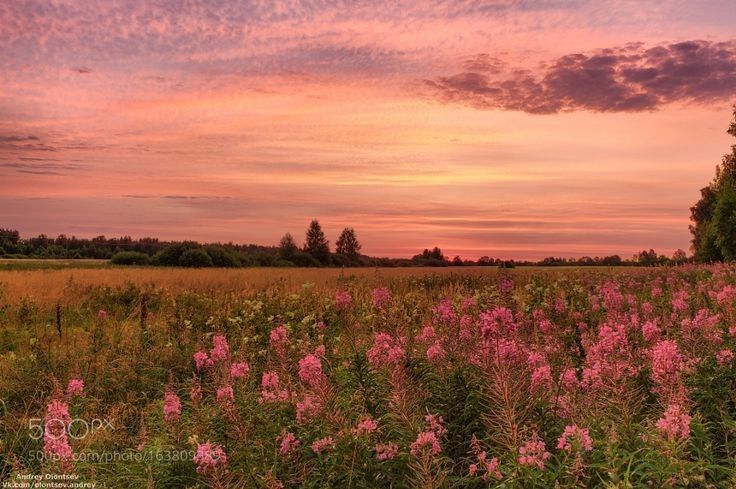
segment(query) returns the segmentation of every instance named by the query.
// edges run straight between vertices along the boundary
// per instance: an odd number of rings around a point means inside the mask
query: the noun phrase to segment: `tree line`
[[[311,221],[305,232],[304,244],[299,245],[293,235],[286,233],[276,246],[248,245],[229,243],[199,243],[195,241],[165,241],[149,237],[134,239],[129,236],[117,238],[96,237],[89,239],[63,235],[53,238],[44,235],[23,239],[17,230],[0,228],[0,258],[97,259],[106,259],[117,265],[204,267],[365,267],[371,266],[392,267],[427,266],[432,267],[463,266],[488,266],[506,268],[521,266],[654,266],[686,263],[691,260],[683,250],[677,250],[672,257],[657,254],[654,250],[644,250],[629,259],[623,259],[618,255],[574,258],[548,257],[538,261],[526,260],[506,260],[485,256],[472,260],[446,256],[439,247],[428,248],[410,258],[388,258],[372,257],[361,253],[362,246],[353,227],[345,227],[336,240],[334,253],[319,221],[315,219]]]

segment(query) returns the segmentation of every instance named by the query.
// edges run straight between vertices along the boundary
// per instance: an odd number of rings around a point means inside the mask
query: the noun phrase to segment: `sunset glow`
[[[440,246],[449,256],[517,258],[619,254],[626,257],[646,247],[665,253],[689,246],[689,211],[732,139],[725,132],[736,96],[736,7],[731,0],[640,2],[464,1],[396,2],[208,2],[97,1],[6,1],[0,5],[0,225],[30,234],[125,235],[274,245],[287,230],[300,240],[310,219],[319,218],[331,243],[344,226],[354,226],[367,254],[374,256],[411,256],[425,247]]]

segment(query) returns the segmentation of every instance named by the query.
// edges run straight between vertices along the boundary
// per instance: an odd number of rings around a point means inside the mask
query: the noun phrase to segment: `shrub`
[[[151,262],[149,256],[143,253],[135,251],[123,251],[115,254],[110,260],[112,264],[117,265],[147,265]]]
[[[205,249],[199,248],[195,249],[190,249],[185,251],[179,258],[179,265],[185,267],[199,268],[204,267],[213,267],[214,264],[212,259]]]

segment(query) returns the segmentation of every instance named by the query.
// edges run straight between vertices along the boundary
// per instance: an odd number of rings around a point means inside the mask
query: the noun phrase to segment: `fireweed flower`
[[[681,405],[677,404],[670,404],[667,408],[663,416],[657,421],[656,426],[665,437],[670,441],[682,441],[687,440],[690,436],[690,427],[691,417]]]
[[[261,402],[268,401],[273,402],[284,401],[289,398],[289,394],[287,390],[281,389],[279,375],[274,372],[264,372],[262,375],[261,390]]]
[[[195,380],[192,385],[190,392],[190,399],[192,403],[196,404],[201,401],[202,397],[202,390],[201,386],[199,382]]]
[[[683,359],[676,342],[672,340],[660,340],[652,349],[652,381],[660,386],[671,386],[679,383],[679,374],[683,364]]]
[[[316,356],[312,354],[308,354],[303,358],[299,360],[299,376],[302,382],[309,386],[314,387],[323,381],[324,376],[320,359]]]
[[[353,298],[349,292],[345,291],[338,290],[335,294],[335,305],[338,310],[345,310],[351,308],[353,305]]]
[[[234,393],[233,389],[231,385],[226,385],[217,389],[216,394],[216,398],[219,403],[226,405],[230,405],[234,400]]]
[[[288,455],[297,449],[301,444],[301,443],[292,432],[287,432],[277,437],[276,441],[279,445],[279,453],[282,457]]]
[[[101,309],[100,309],[97,314],[97,317],[99,321],[105,321],[107,317],[108,313],[105,310]]]
[[[375,368],[389,368],[394,366],[403,361],[405,357],[405,350],[399,344],[399,342],[386,333],[376,333],[373,345],[366,353],[369,363]]]
[[[398,452],[398,446],[394,443],[389,443],[385,444],[379,443],[375,447],[376,455],[379,461],[392,460],[397,454]]]
[[[205,368],[211,367],[213,365],[213,361],[212,361],[207,353],[203,351],[197,351],[193,356],[194,361],[196,369],[199,371]]]
[[[576,425],[569,425],[566,426],[562,435],[558,439],[557,444],[557,448],[565,451],[569,453],[573,451],[573,449],[577,451],[592,451],[593,445],[588,429],[581,428]]]
[[[326,450],[334,449],[335,443],[332,437],[329,436],[324,438],[318,439],[312,443],[311,448],[314,453],[320,453]]]
[[[182,407],[180,399],[172,390],[167,390],[164,397],[163,413],[164,419],[167,423],[174,423],[178,421],[182,411]]]
[[[205,474],[213,472],[217,469],[227,466],[227,457],[221,446],[207,442],[209,443],[198,444],[193,460],[196,466],[197,473]]]
[[[282,324],[272,330],[269,335],[269,339],[270,347],[280,355],[284,355],[289,342],[288,333],[287,329]]]
[[[75,396],[80,396],[80,397],[84,395],[84,384],[83,380],[79,379],[70,379],[67,386],[66,391],[66,395],[69,399]]]
[[[500,463],[496,457],[488,459],[487,452],[481,449],[480,444],[474,435],[471,440],[471,446],[477,460],[477,461],[469,466],[469,475],[474,476],[481,474],[484,481],[488,481],[492,477],[499,480],[503,477],[499,470]]]
[[[436,455],[442,452],[440,444],[437,438],[437,434],[433,431],[426,431],[418,434],[417,438],[410,446],[410,453],[415,456],[419,456],[423,453],[427,453],[431,455]]]
[[[44,421],[44,452],[48,455],[57,458],[66,464],[73,456],[73,452],[68,439],[67,429],[72,420],[69,411],[69,406],[64,402],[58,399],[53,399],[47,406],[47,412]]]
[[[531,377],[531,387],[532,391],[539,392],[552,388],[553,382],[551,371],[549,364],[545,364],[533,370]]]
[[[304,424],[308,422],[316,416],[321,408],[321,404],[314,396],[306,395],[303,401],[298,401],[296,404],[296,419],[298,424]]]
[[[369,434],[375,432],[377,429],[377,422],[373,419],[369,417],[365,417],[358,423],[356,427],[353,431],[355,435]]]
[[[387,287],[381,287],[379,288],[374,288],[371,293],[372,297],[372,302],[374,307],[380,309],[387,305],[391,302],[391,293]]]
[[[642,335],[647,342],[652,342],[657,340],[660,338],[661,332],[658,326],[656,321],[648,321],[643,324],[641,328],[642,332]]]
[[[574,369],[570,368],[566,368],[561,375],[559,381],[563,388],[569,391],[578,389],[580,386],[580,382]]]
[[[724,366],[729,365],[733,362],[734,358],[734,354],[731,350],[727,349],[721,349],[716,355],[716,361],[719,366]]]
[[[531,440],[527,442],[521,447],[519,449],[519,456],[518,460],[519,464],[524,465],[535,466],[540,469],[544,469],[545,463],[551,456],[551,453],[547,452],[545,442],[538,438],[535,440]]]
[[[246,362],[241,362],[237,363],[234,363],[231,365],[230,374],[233,379],[238,379],[247,377],[249,373],[249,364]]]
[[[431,414],[427,414],[425,417],[425,421],[430,429],[432,431],[437,434],[438,438],[445,434],[447,430],[444,426],[444,420],[442,416],[438,416]]]
[[[437,363],[442,361],[445,357],[445,351],[441,344],[440,340],[436,340],[427,350],[426,354],[429,361],[433,363]]]
[[[226,337],[222,335],[217,335],[213,337],[213,347],[210,351],[210,357],[212,361],[216,363],[222,361],[227,360],[230,355],[230,351],[228,343]]]

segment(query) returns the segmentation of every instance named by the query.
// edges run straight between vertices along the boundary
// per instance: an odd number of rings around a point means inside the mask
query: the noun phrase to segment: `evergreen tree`
[[[337,253],[345,255],[351,258],[357,258],[362,247],[358,240],[355,232],[353,228],[344,228],[336,243],[336,249]]]
[[[318,221],[316,219],[311,221],[306,233],[305,251],[310,254],[322,264],[328,264],[330,255],[329,243]]]

